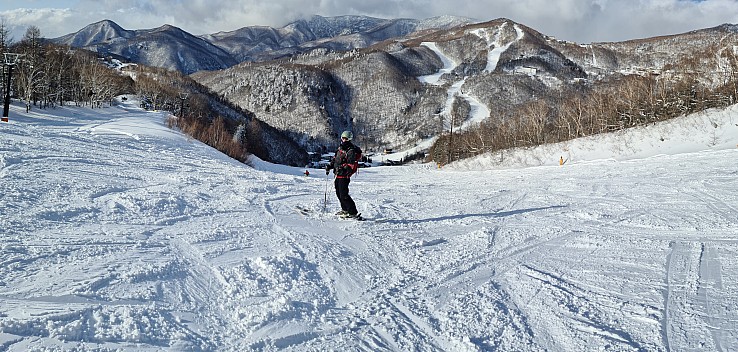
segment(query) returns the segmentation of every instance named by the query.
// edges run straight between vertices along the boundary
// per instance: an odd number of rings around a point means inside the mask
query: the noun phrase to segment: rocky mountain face
[[[158,33],[167,32],[159,55],[181,53],[184,48],[197,47],[212,55],[211,67],[223,69],[182,69],[199,82],[283,133],[307,151],[319,151],[335,147],[337,135],[344,129],[353,129],[358,143],[368,152],[387,149],[424,151],[420,146],[453,129],[473,128],[475,123],[504,118],[527,104],[543,100],[553,107],[566,92],[587,89],[633,74],[664,79],[693,71],[703,83],[715,85],[725,81],[727,74],[735,74],[729,61],[738,53],[738,32],[732,24],[676,35],[613,43],[580,44],[558,40],[505,18],[477,24],[458,18],[440,18],[427,21],[378,19],[351,16],[327,18],[317,17],[298,21],[280,29],[255,27],[201,37],[190,37],[172,27],[149,31],[126,31],[110,23],[104,29],[81,31],[64,39],[68,43],[106,49],[117,43],[144,43],[142,37],[151,38]],[[182,44],[181,37],[201,45]]]
[[[693,31],[681,34],[610,43],[596,43],[584,45],[561,41],[552,41],[552,46],[563,54],[579,64],[592,76],[606,75],[611,72],[618,72],[631,73],[646,70],[657,74],[668,73],[669,70],[680,66],[698,64],[700,71],[704,71],[703,79],[715,78],[713,74],[723,70],[726,63],[726,54],[734,56],[738,53],[738,43],[735,38],[738,34],[738,25],[725,24],[717,27]]]

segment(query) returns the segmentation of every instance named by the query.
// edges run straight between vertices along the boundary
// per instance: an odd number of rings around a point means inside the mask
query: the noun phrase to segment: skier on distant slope
[[[345,218],[353,218],[359,220],[363,220],[357,209],[355,203],[349,194],[349,188],[350,178],[358,169],[358,163],[362,155],[361,149],[352,143],[353,135],[352,131],[344,131],[341,135],[341,143],[333,158],[332,162],[326,167],[326,175],[330,174],[330,170],[334,170],[335,178],[335,188],[342,210],[338,212],[338,215]]]

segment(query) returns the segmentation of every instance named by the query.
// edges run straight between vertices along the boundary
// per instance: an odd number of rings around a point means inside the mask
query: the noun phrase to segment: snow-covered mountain
[[[738,351],[738,153],[738,106],[687,116],[654,125],[538,148],[517,150],[439,169],[432,165],[363,168],[351,181],[351,193],[368,222],[336,220],[337,203],[323,171],[293,168],[252,161],[253,169],[165,126],[165,113],[142,111],[131,97],[117,106],[94,109],[65,106],[26,113],[22,104],[12,104],[9,121],[0,123],[0,345],[2,351],[419,351]],[[305,216],[295,211],[296,204],[313,210]]]
[[[308,19],[295,21],[281,28],[261,27],[246,27],[235,31],[218,33],[203,37],[207,40],[229,52],[239,61],[263,61],[294,54],[308,51],[315,48],[328,48],[332,50],[348,50],[367,47],[373,44],[390,38],[401,37],[418,30],[431,28],[442,29],[470,22],[472,20],[454,17],[447,17],[424,20],[404,19],[382,19],[364,16],[345,16],[331,17],[313,16]]]
[[[103,44],[123,41],[131,39],[137,35],[135,31],[125,30],[114,22],[109,20],[104,20],[85,27],[79,31],[56,39],[59,42],[74,47],[88,47]]]
[[[281,28],[252,26],[229,32],[222,32],[197,37],[170,25],[165,25],[159,28],[143,30],[126,30],[111,21],[107,20],[88,25],[77,32],[51,40],[52,42],[88,49],[104,55],[117,55],[128,61],[182,71],[187,74],[202,70],[214,70],[229,67],[243,61],[261,61],[312,50],[317,47],[338,50],[347,50],[366,47],[389,38],[401,37],[418,30],[447,28],[472,22],[474,20],[459,17],[445,16],[421,20],[407,19],[382,19],[363,16],[350,16],[328,17],[314,16],[309,19],[295,21]]]
[[[127,62],[132,62],[189,73],[204,70],[215,70],[229,67],[237,63],[233,57],[218,47],[201,38],[192,35],[176,27],[168,25],[153,29],[141,30],[124,30],[112,21],[107,20],[92,24],[75,33],[53,39],[54,43],[79,47],[94,51],[101,55],[118,57]]]

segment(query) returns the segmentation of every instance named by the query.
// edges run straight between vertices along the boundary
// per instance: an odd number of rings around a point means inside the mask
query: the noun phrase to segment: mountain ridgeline
[[[189,74],[197,82],[285,134],[305,151],[319,151],[335,145],[337,136],[343,129],[353,129],[359,143],[368,151],[411,149],[424,141],[437,141],[429,152],[436,161],[444,154],[447,162],[454,158],[502,149],[558,141],[664,119],[698,109],[735,103],[738,84],[738,26],[726,25],[681,34],[614,43],[581,44],[559,40],[508,19],[477,23],[469,19],[446,17],[423,20],[388,20],[359,16],[325,18],[316,16],[280,28],[254,27],[196,37],[169,25],[153,30],[127,31],[109,21],[98,22],[76,33],[56,39],[55,42],[85,48],[130,61],[173,69]],[[456,144],[449,140],[441,151],[438,144],[453,134],[459,134]]]
[[[232,31],[199,36],[192,35],[176,27],[169,25],[147,30],[126,30],[110,20],[105,20],[89,25],[77,32],[53,39],[53,43],[88,49],[100,54],[119,57],[129,61],[178,71],[188,74],[199,71],[223,69],[245,61],[266,61],[310,51],[319,48],[334,50],[349,50],[355,48],[362,48],[387,39],[401,37],[419,30],[449,28],[473,21],[469,19],[447,16],[423,20],[403,19],[381,19],[363,16],[351,16],[329,17],[314,16],[308,19],[299,20],[280,28],[261,26],[251,26]]]

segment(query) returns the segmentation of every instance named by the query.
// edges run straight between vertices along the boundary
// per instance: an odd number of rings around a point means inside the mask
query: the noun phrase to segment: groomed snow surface
[[[699,114],[648,127],[529,150],[490,155],[439,169],[429,165],[366,168],[352,179],[351,192],[367,221],[339,220],[332,214],[339,209],[331,185],[322,171],[276,166],[254,160],[250,168],[166,127],[163,113],[140,111],[129,98],[127,105],[98,109],[69,107],[25,112],[21,105],[12,105],[10,121],[0,126],[0,351],[274,351],[738,351],[738,107]],[[305,215],[294,210],[299,205],[313,210]]]

